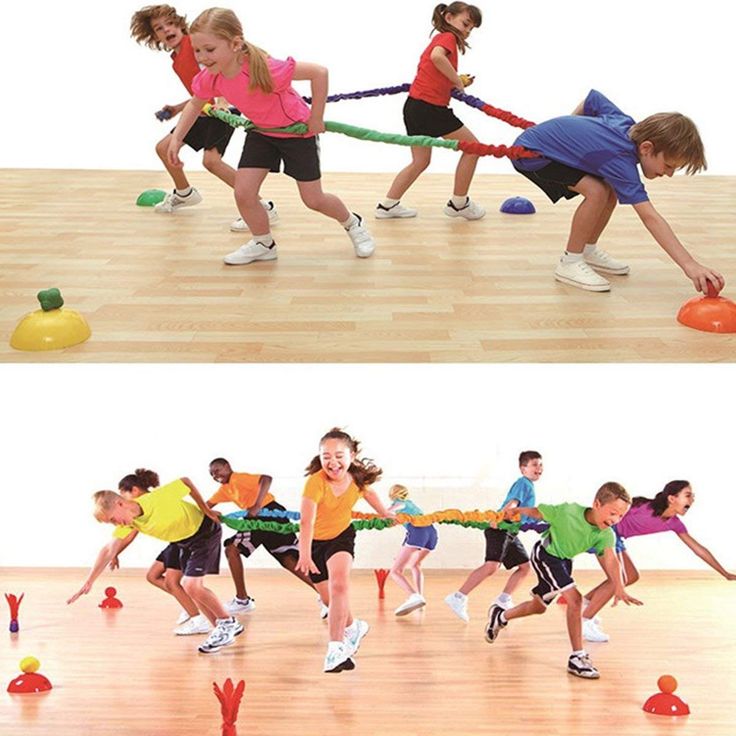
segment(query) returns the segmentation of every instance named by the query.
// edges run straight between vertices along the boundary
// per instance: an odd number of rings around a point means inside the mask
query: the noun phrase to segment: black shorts
[[[531,558],[531,564],[538,578],[538,584],[530,591],[542,600],[545,605],[549,605],[559,594],[575,586],[575,582],[572,576],[573,563],[571,559],[556,557],[548,553],[544,547],[545,539],[537,542],[533,548]]]
[[[319,143],[316,136],[305,138],[290,137],[282,138],[265,135],[255,131],[248,131],[238,168],[249,168],[266,169],[273,173],[279,173],[283,161],[283,172],[297,181],[307,182],[319,180],[321,176],[319,149]]]
[[[552,161],[543,167],[535,171],[525,171],[515,165],[514,168],[544,191],[554,204],[562,198],[569,199],[579,196],[578,192],[571,191],[568,187],[577,185],[582,178],[591,174],[555,161]]]
[[[182,569],[185,576],[190,577],[200,577],[210,574],[218,574],[219,570],[222,528],[220,524],[205,516],[197,532],[188,538],[175,542],[181,551]]]
[[[335,554],[339,552],[346,551],[354,558],[355,530],[352,524],[342,532],[335,538],[328,540],[313,540],[311,549],[313,562],[320,571],[317,573],[310,573],[310,578],[313,583],[318,583],[327,580],[329,576],[327,565],[328,560]]]
[[[161,562],[166,570],[174,570],[181,571],[186,566],[186,562],[189,556],[189,552],[180,548],[177,543],[171,543],[156,557],[156,561]]]
[[[298,538],[293,532],[285,533],[260,530],[249,530],[240,532],[225,540],[224,547],[235,544],[240,554],[247,558],[260,546],[264,547],[270,554],[280,562],[285,556],[292,556],[298,558]],[[272,510],[284,511],[285,507],[274,501],[263,507]],[[287,518],[264,517],[264,521],[290,523]]]
[[[506,569],[509,569],[525,563],[529,562],[529,557],[523,545],[516,534],[512,534],[504,530],[489,528],[484,531],[486,542],[485,562],[494,561],[502,563]]]
[[[408,96],[404,105],[403,112],[404,122],[408,135],[425,135],[435,137],[441,137],[458,130],[465,125],[455,115],[451,108],[432,104]]]
[[[217,149],[220,154],[223,155],[234,131],[233,127],[216,118],[201,116],[196,119],[194,124],[184,139],[184,143],[196,151],[203,150]]]

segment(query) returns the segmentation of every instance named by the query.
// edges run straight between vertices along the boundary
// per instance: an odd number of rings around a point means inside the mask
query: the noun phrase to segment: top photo
[[[6,57],[21,68],[7,75],[0,174],[0,363],[716,363],[736,360],[736,151],[731,130],[736,104],[719,82],[733,68],[731,31],[720,4],[622,0],[612,6],[583,0],[438,4],[411,0],[392,5],[284,0],[276,5],[237,3],[215,8],[188,0],[168,4],[39,2],[5,9]]]

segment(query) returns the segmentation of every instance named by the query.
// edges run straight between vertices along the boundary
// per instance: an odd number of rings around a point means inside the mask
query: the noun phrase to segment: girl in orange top
[[[393,517],[370,487],[382,474],[382,470],[370,462],[357,457],[360,450],[359,442],[338,428],[333,428],[321,438],[318,455],[314,457],[306,469],[308,477],[304,489],[301,510],[301,526],[297,570],[308,574],[323,599],[329,600],[329,642],[324,664],[324,672],[337,672],[354,669],[355,665],[352,659],[369,627],[367,622],[351,617],[349,601],[349,577],[354,555],[355,530],[352,525],[352,507],[362,497],[383,517]]]

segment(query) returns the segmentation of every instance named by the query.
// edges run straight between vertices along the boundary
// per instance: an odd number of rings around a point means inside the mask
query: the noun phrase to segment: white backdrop
[[[734,63],[730,4],[719,0],[703,0],[695,6],[690,0],[620,0],[616,2],[517,0],[480,1],[485,23],[471,37],[472,49],[461,60],[461,70],[478,76],[469,93],[534,121],[569,113],[593,85],[637,119],[655,112],[677,109],[696,120],[706,145],[711,174],[736,174],[736,150],[731,143],[735,98],[719,85],[728,83]],[[137,46],[129,36],[130,15],[145,2],[80,0],[39,0],[33,3],[11,3],[3,9],[4,95],[6,101],[0,167],[46,168],[160,169],[153,145],[172,125],[159,123],[152,114],[165,104],[186,100],[185,91],[171,70],[167,54]],[[405,0],[389,4],[334,0],[279,0],[273,13],[259,12],[257,3],[230,3],[242,20],[248,38],[278,58],[289,56],[326,65],[331,71],[331,91],[351,91],[410,82],[431,28],[432,0]],[[392,146],[364,143],[329,134],[322,142],[324,171],[395,171],[405,164],[408,153]],[[400,97],[338,103],[328,107],[328,118],[392,132],[403,132]],[[511,143],[518,131],[455,102],[456,112],[484,143]],[[439,150],[434,156],[433,171],[452,171],[457,155]],[[479,172],[512,173],[507,161],[483,160]],[[188,2],[177,7],[192,20],[207,4]],[[242,133],[238,132],[225,158],[237,163]],[[199,156],[190,151],[185,162],[190,169],[200,169]]]
[[[385,478],[375,486],[384,498],[391,483],[405,482],[422,510],[497,508],[518,473],[518,452],[534,448],[543,454],[546,471],[537,485],[538,502],[589,501],[602,481],[618,480],[634,495],[653,496],[669,479],[690,479],[698,499],[685,520],[691,533],[732,569],[736,567],[733,534],[733,417],[736,413],[732,366],[163,366],[7,366],[3,366],[0,400],[3,411],[3,512],[0,516],[0,566],[87,566],[113,529],[92,519],[90,495],[97,489],[114,488],[121,477],[141,466],[157,470],[164,482],[186,474],[207,496],[217,487],[207,474],[208,461],[221,454],[231,460],[235,470],[273,474],[275,496],[288,508],[299,509],[304,467],[317,451],[318,438],[333,425],[344,426],[363,442],[365,453],[384,468]],[[702,568],[706,567],[672,534],[630,540],[629,549],[641,568]],[[483,560],[483,535],[479,531],[441,525],[439,549],[428,558],[428,567],[474,567]],[[371,568],[388,567],[402,540],[401,528],[359,534],[356,565]],[[163,544],[143,536],[124,554],[124,566],[148,566]],[[272,566],[269,556],[260,550],[249,565]],[[583,554],[577,566],[596,566]]]

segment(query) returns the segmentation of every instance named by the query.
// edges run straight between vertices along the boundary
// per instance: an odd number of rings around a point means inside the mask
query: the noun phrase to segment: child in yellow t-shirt
[[[127,537],[135,530],[176,545],[187,557],[183,572],[182,587],[215,628],[198,649],[201,653],[212,653],[232,643],[235,637],[243,631],[243,627],[235,618],[230,616],[213,592],[204,586],[204,575],[219,573],[219,564],[221,529],[218,514],[207,506],[196,488],[188,478],[180,478],[134,500],[129,500],[112,491],[104,490],[93,494],[95,505],[94,517],[99,521],[114,524],[113,540],[101,550],[85,584],[66,603],[72,603],[80,596],[89,592],[95,580],[122,548]],[[196,506],[182,500],[189,494],[196,502]]]
[[[315,586],[307,575],[296,570],[298,555],[298,538],[293,532],[285,533],[260,530],[248,530],[239,532],[224,541],[225,553],[236,590],[234,598],[224,605],[230,614],[244,613],[255,609],[255,601],[247,594],[244,570],[241,555],[247,559],[259,546],[263,546],[280,565],[316,591]],[[216,458],[210,462],[209,471],[212,478],[222,485],[208,500],[207,505],[211,508],[221,502],[230,502],[247,511],[250,518],[257,518],[263,508],[273,511],[286,511],[285,507],[278,503],[270,491],[273,478],[268,475],[233,472],[230,463],[224,458]],[[288,518],[268,517],[267,522],[288,522]],[[327,607],[320,597],[321,606],[326,618]]]
[[[301,510],[301,526],[297,570],[309,575],[322,598],[329,601],[328,625],[329,629],[329,642],[324,664],[324,672],[338,672],[355,668],[352,658],[369,628],[367,622],[352,617],[349,601],[349,577],[354,555],[355,530],[352,525],[352,507],[363,497],[382,517],[393,517],[370,487],[382,474],[382,470],[370,462],[357,457],[360,450],[359,442],[342,430],[335,427],[320,439],[319,454],[314,457],[306,469],[308,477],[304,489]]]

